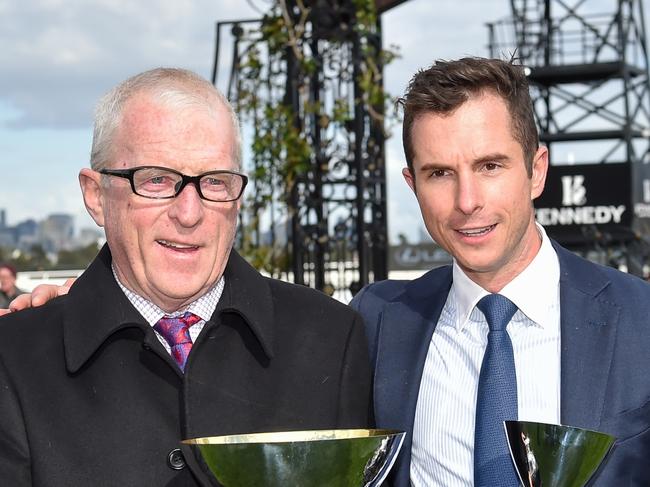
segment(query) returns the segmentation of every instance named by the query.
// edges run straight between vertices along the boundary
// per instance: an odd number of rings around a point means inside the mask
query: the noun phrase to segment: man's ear
[[[89,168],[82,168],[79,173],[79,181],[85,205],[88,212],[98,226],[104,227],[104,202],[102,194],[101,181],[101,174]]]
[[[549,164],[548,153],[548,149],[544,146],[540,146],[537,151],[533,159],[531,181],[531,200],[534,200],[542,194],[544,187]]]
[[[413,174],[409,168],[407,167],[406,167],[402,169],[402,174],[406,182],[413,192],[417,195],[417,193],[415,183],[415,178]]]

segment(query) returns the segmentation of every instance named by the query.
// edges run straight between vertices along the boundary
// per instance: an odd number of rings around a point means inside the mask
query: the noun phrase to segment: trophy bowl
[[[255,486],[276,487],[296,486],[307,487],[371,487],[380,485],[386,477],[400,450],[405,433],[393,430],[353,429],[322,430],[248,434],[199,438],[182,441],[198,451],[217,481],[225,487],[246,487]]]
[[[505,428],[511,455],[522,484],[527,487],[584,487],[593,475],[612,448],[616,439],[612,436],[599,432],[567,426],[523,421],[504,421]]]

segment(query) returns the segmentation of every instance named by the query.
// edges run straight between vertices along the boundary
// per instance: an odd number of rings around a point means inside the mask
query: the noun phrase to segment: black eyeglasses
[[[194,184],[200,197],[206,200],[216,202],[225,202],[234,201],[240,198],[248,181],[247,176],[236,172],[224,170],[211,171],[195,176],[188,176],[169,168],[154,166],[141,166],[128,169],[102,169],[98,171],[102,174],[129,179],[133,193],[146,198],[157,199],[168,199],[176,197],[190,183]]]

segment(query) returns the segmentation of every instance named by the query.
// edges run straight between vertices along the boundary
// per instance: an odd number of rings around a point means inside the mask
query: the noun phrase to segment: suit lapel
[[[406,292],[385,306],[382,314],[377,349],[377,357],[374,382],[375,412],[377,426],[399,429],[407,432],[400,456],[394,468],[396,480],[395,486],[409,485],[409,472],[413,424],[422,373],[430,342],[451,285],[451,266],[432,271],[407,285]]]
[[[600,423],[615,340],[615,336],[620,308],[617,304],[606,300],[607,289],[610,283],[609,279],[590,263],[557,246],[556,246],[561,268],[560,290],[561,326],[561,423],[591,429],[597,429]]]

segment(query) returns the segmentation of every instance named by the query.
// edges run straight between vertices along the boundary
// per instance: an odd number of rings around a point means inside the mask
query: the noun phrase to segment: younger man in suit
[[[402,172],[418,201],[426,227],[434,240],[454,256],[453,265],[433,270],[415,281],[387,281],[368,285],[351,303],[365,317],[374,371],[374,397],[376,426],[404,429],[409,433],[392,475],[393,487],[517,486],[518,482],[507,449],[501,421],[515,419],[564,424],[607,432],[618,437],[616,449],[596,477],[594,486],[647,485],[644,463],[650,455],[650,286],[639,279],[583,260],[551,241],[534,217],[533,200],[542,193],[548,166],[548,149],[539,146],[527,82],[522,67],[498,60],[468,58],[450,62],[440,61],[414,76],[402,101],[404,109],[403,142],[408,167]]]

